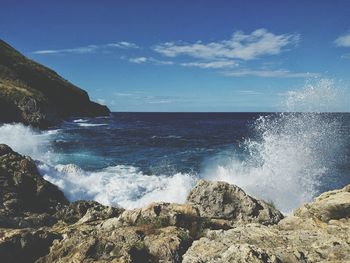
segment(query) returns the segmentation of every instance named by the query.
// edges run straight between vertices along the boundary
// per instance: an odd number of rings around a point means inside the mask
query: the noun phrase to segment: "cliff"
[[[56,262],[179,262],[193,263],[212,262],[218,263],[237,262],[272,263],[291,262],[350,262],[350,185],[338,190],[327,192],[318,197],[312,202],[296,210],[293,215],[285,217],[271,205],[248,195],[237,186],[222,182],[212,182],[200,180],[190,193],[185,204],[165,203],[153,203],[145,207],[129,210],[104,206],[94,201],[86,201],[68,202],[58,188],[43,179],[39,174],[33,160],[14,152],[7,145],[0,145],[0,258],[2,262],[35,262],[39,263]]]
[[[60,121],[65,118],[83,116],[95,116],[108,115],[110,112],[108,108],[91,101],[86,91],[80,89],[61,77],[55,72],[48,68],[27,58],[4,41],[0,40],[0,122],[20,122],[41,128],[45,128]]]

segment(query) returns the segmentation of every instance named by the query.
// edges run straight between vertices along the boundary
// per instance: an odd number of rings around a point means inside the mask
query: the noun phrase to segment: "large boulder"
[[[187,197],[187,203],[192,205],[198,208],[201,217],[206,217],[214,219],[219,219],[228,220],[234,223],[241,222],[255,222],[267,225],[270,224],[277,224],[283,217],[282,213],[266,202],[256,199],[246,194],[242,189],[237,186],[224,182],[217,181],[213,182],[202,180],[200,180]]]

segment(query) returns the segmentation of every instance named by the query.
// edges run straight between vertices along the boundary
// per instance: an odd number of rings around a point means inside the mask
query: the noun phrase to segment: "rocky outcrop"
[[[191,204],[199,210],[201,217],[207,217],[213,219],[220,219],[228,221],[227,223],[232,224],[243,222],[255,222],[267,225],[270,224],[277,224],[283,217],[282,213],[264,201],[258,200],[248,195],[240,188],[234,185],[231,185],[225,182],[211,182],[203,180],[200,180],[190,193],[187,199],[187,203]]]
[[[296,210],[294,215],[285,217],[277,210],[266,203],[248,195],[239,187],[222,182],[199,181],[188,197],[186,204],[162,203],[153,203],[145,207],[127,210],[105,206],[93,201],[80,201],[69,203],[57,188],[40,177],[33,161],[12,151],[8,146],[0,145],[0,199],[0,261],[12,263],[31,262],[43,263],[60,262],[181,262],[189,263],[201,262],[257,262],[261,263],[300,262],[350,262],[350,185],[342,189],[324,193],[313,201]]]
[[[45,128],[65,118],[77,116],[100,116],[110,114],[108,107],[90,101],[88,94],[83,90],[75,86],[50,69],[43,66],[27,58],[2,40],[0,40],[0,122],[20,122],[41,128]]]
[[[45,180],[41,177],[33,160],[28,157],[21,156],[20,154],[13,152],[11,148],[5,145],[0,145],[0,227],[15,227],[13,228],[37,227],[45,225],[52,225],[55,221],[53,215],[56,211],[57,206],[68,204],[68,202],[61,191],[54,185]]]
[[[235,226],[231,229],[226,231],[219,230],[207,232],[206,236],[194,242],[184,256],[183,262],[298,262],[350,262],[350,215],[349,211],[350,199],[350,185],[342,189],[324,193],[313,202],[302,207],[296,210],[293,216],[288,216],[275,225],[267,226],[251,223]]]

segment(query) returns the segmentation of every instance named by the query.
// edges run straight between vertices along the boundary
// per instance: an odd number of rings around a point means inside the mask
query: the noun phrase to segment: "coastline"
[[[60,190],[46,181],[40,176],[33,160],[15,153],[7,145],[1,145],[0,150],[2,192],[0,243],[0,257],[7,262],[91,262],[253,262],[342,262],[349,260],[350,250],[350,186],[324,193],[311,202],[294,211],[293,215],[285,217],[271,205],[251,197],[237,186],[222,182],[199,181],[189,195],[185,204],[165,203],[153,203],[142,208],[127,210],[105,206],[93,201],[80,201],[69,203]]]

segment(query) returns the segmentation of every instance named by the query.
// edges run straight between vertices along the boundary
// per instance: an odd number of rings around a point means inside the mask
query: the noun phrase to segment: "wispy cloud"
[[[181,63],[182,66],[189,67],[196,67],[206,69],[216,69],[229,68],[234,67],[239,65],[236,62],[228,60],[220,60],[218,61],[200,62],[191,62]]]
[[[152,57],[135,57],[133,58],[129,58],[128,61],[132,63],[140,64],[149,63],[161,65],[172,65],[175,63],[172,61],[168,61],[156,59]]]
[[[281,53],[287,46],[294,46],[298,44],[300,37],[298,34],[285,34],[277,35],[272,33],[265,29],[258,29],[249,34],[245,34],[240,31],[235,32],[230,39],[215,42],[205,43],[201,41],[194,43],[168,42],[156,45],[153,50],[167,57],[175,57],[181,55],[210,60],[229,59],[252,60],[264,55],[275,55]]]
[[[52,54],[85,54],[94,53],[100,51],[105,51],[112,48],[127,49],[134,49],[139,47],[135,44],[130,42],[122,41],[120,42],[112,43],[100,45],[91,45],[79,47],[64,49],[56,49],[38,50],[33,52],[33,54],[47,55]]]
[[[350,33],[348,33],[339,37],[334,41],[337,46],[340,47],[350,47]]]
[[[292,72],[288,70],[253,70],[247,69],[245,70],[232,71],[230,72],[228,71],[223,73],[227,76],[239,77],[252,76],[260,77],[277,78],[299,78],[314,77],[319,75],[317,73],[301,72]]]
[[[122,42],[112,43],[107,44],[108,47],[113,47],[127,49],[137,49],[140,47],[134,43],[129,42],[125,41],[120,41]]]

